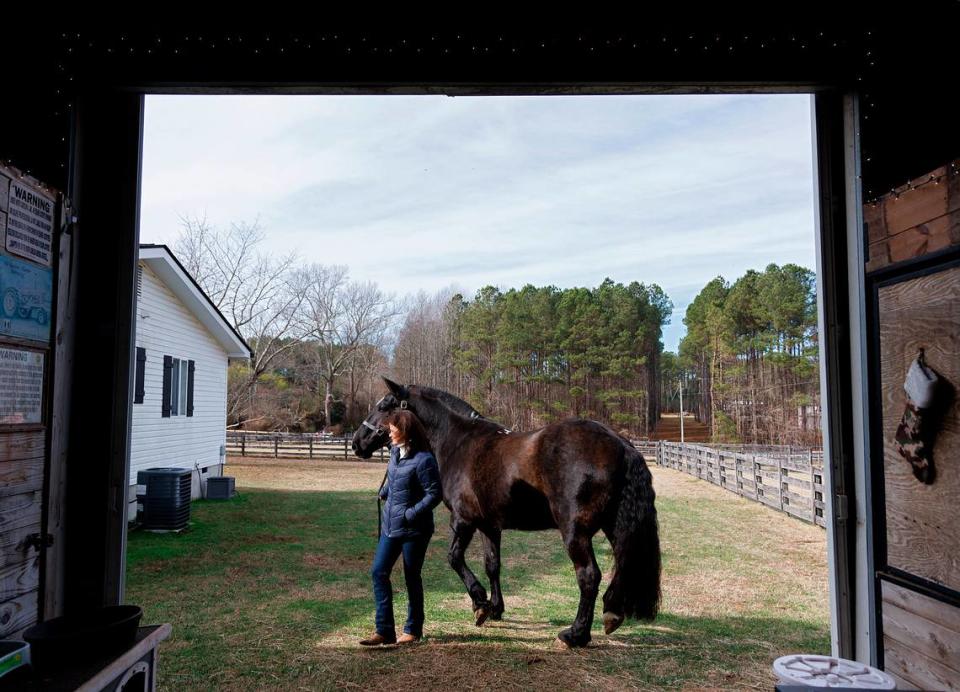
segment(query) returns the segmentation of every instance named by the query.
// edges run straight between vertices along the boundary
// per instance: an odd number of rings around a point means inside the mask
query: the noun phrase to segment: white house
[[[200,497],[202,479],[220,472],[225,442],[227,389],[227,371],[230,361],[250,358],[250,348],[227,321],[167,247],[162,245],[140,245],[137,283],[135,390],[132,417],[128,517],[135,518],[137,471],[155,467],[183,467],[193,470],[193,497]]]

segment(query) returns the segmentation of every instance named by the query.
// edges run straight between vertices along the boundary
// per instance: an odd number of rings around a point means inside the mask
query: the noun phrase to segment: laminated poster
[[[7,336],[41,342],[48,344],[50,340],[50,327],[52,299],[52,270],[16,258],[0,255],[0,336]]]

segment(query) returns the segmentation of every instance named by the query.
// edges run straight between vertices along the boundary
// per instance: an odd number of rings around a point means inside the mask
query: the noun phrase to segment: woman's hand
[[[412,524],[416,517],[416,514],[413,508],[407,508],[404,513],[404,517],[407,524]]]

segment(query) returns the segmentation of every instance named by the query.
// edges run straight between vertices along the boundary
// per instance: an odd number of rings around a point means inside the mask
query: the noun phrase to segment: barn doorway
[[[690,530],[673,535],[673,549],[693,562],[677,561],[667,631],[637,629],[636,642],[671,644],[718,629],[738,640],[751,631],[730,624],[759,604],[762,615],[748,623],[759,641],[789,621],[786,649],[830,649],[825,505],[818,344],[815,139],[809,94],[747,96],[309,97],[146,97],[141,212],[141,273],[138,336],[167,318],[205,335],[219,360],[203,366],[187,350],[197,336],[179,336],[185,350],[146,345],[133,408],[132,451],[138,450],[138,411],[145,430],[172,423],[210,452],[186,465],[197,496],[209,492],[209,476],[236,476],[249,523],[221,524],[228,504],[199,503],[197,518],[226,541],[299,545],[308,526],[283,531],[264,522],[279,510],[301,516],[311,500],[333,503],[362,490],[381,473],[350,459],[343,440],[382,394],[381,373],[451,391],[511,429],[531,429],[569,415],[597,418],[639,445],[664,487],[664,517],[688,518]],[[287,605],[294,620],[328,626],[332,633],[314,642],[322,652],[344,648],[357,622],[329,608],[344,600],[363,610],[362,584],[338,566],[302,549],[283,553],[292,573],[311,570],[338,587],[296,594]],[[191,551],[212,549],[157,535],[131,540],[127,588],[158,609],[167,608],[161,591],[149,596],[152,570],[190,570]],[[773,591],[750,591],[758,564],[740,559],[775,542],[803,554],[805,585],[788,616]],[[511,557],[506,545],[505,574],[516,573],[514,609],[527,620],[563,617],[539,605],[547,591],[522,592],[523,581],[555,578]],[[371,318],[364,329],[342,332],[323,322],[325,308],[350,299]],[[237,591],[283,579],[267,563],[225,566]],[[205,379],[216,417],[222,394],[224,426],[209,425],[210,445],[199,435],[200,377],[217,370],[216,380]],[[743,522],[763,524],[766,511],[782,526],[739,553],[726,552]],[[702,679],[746,679],[711,662],[695,673]],[[655,679],[673,681],[691,663],[681,658]],[[459,607],[452,589],[435,604],[437,614]],[[520,541],[514,554],[538,553],[544,545]],[[717,559],[712,581],[694,562]],[[706,603],[720,585],[730,589],[723,603]],[[153,441],[170,452],[170,437],[161,433]],[[775,560],[766,566],[771,578],[783,576]],[[281,101],[297,104],[284,115],[276,109]],[[704,532],[721,517],[732,523]],[[310,493],[346,493],[322,500]],[[160,457],[144,455],[146,469]],[[248,149],[261,157],[244,162]]]

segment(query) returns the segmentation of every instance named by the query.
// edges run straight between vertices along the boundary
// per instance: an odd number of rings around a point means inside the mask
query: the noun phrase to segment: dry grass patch
[[[376,490],[385,473],[385,465],[380,462],[276,459],[263,457],[229,457],[225,469],[225,474],[235,476],[238,489],[251,488],[306,491],[347,491]]]

